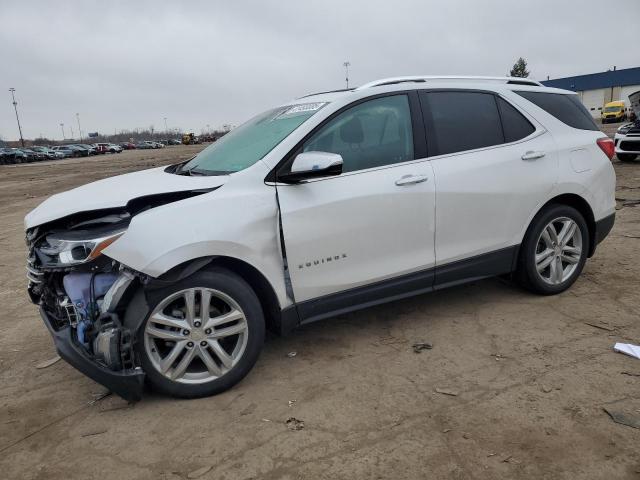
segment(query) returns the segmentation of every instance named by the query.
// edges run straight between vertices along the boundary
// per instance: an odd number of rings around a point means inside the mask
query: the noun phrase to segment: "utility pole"
[[[168,138],[168,130],[167,121],[167,117],[162,118],[164,119],[165,129],[165,134]]]
[[[66,138],[65,137],[64,127],[64,123],[60,123],[60,125],[62,130],[63,142]]]
[[[80,121],[79,113],[76,113],[77,123],[78,123],[79,139],[81,143],[82,141],[82,133]]]
[[[345,66],[346,74],[346,87],[348,90],[349,86],[349,66],[351,65],[349,61],[345,61],[343,64],[344,68]]]
[[[23,137],[20,123],[17,108],[17,103],[15,99],[15,88],[10,88],[9,91],[11,92],[12,98],[12,103],[14,107],[15,112],[18,126],[19,130],[21,145],[24,149],[24,145],[25,146]]]

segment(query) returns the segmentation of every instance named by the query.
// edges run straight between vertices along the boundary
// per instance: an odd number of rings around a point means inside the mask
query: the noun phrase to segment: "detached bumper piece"
[[[85,375],[99,383],[129,402],[138,402],[142,396],[145,374],[140,368],[118,371],[111,370],[95,361],[81,346],[77,344],[72,335],[73,331],[69,325],[57,330],[53,327],[52,320],[41,306],[40,313],[42,318],[53,338],[57,350],[61,358]]]

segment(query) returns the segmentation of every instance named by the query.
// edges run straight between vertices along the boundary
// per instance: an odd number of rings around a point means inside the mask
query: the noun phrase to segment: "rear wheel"
[[[585,264],[589,247],[588,227],[582,215],[575,208],[565,205],[549,205],[536,215],[529,228],[521,248],[517,275],[521,284],[530,290],[540,294],[548,295],[560,293],[570,287],[580,274]]]
[[[263,345],[265,333],[265,323],[259,300],[251,288],[243,279],[231,272],[223,269],[216,269],[209,271],[201,271],[155,294],[151,312],[140,331],[136,347],[148,379],[154,388],[162,392],[176,397],[191,398],[213,395],[229,389],[243,378],[255,364]]]
[[[617,158],[622,162],[630,162],[634,161],[637,157],[637,154],[616,154]]]

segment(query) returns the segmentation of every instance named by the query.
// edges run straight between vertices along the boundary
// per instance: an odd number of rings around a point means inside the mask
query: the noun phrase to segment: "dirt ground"
[[[43,369],[37,366],[56,355],[51,339],[26,293],[23,216],[49,195],[100,178],[188,158],[200,146],[129,152],[96,158],[0,167],[0,312],[0,477],[10,479],[299,479],[497,479],[640,479],[640,430],[615,423],[602,409],[606,406],[640,416],[640,361],[612,351],[615,341],[640,344],[638,313],[640,305],[640,204],[640,161],[636,164],[614,163],[618,178],[618,217],[613,231],[586,266],[583,275],[569,291],[554,297],[538,297],[495,278],[358,312],[304,327],[287,338],[269,337],[260,360],[249,376],[232,390],[212,398],[184,401],[149,393],[132,407],[114,395],[95,401],[104,389],[62,361]],[[284,423],[291,417],[304,421],[304,429],[293,431]],[[412,344],[431,341],[433,348],[414,354]],[[439,394],[435,389],[446,389],[458,395]]]

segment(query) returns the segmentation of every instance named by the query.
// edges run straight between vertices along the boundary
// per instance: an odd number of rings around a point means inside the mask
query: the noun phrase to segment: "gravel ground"
[[[115,396],[95,399],[104,389],[61,361],[44,368],[36,368],[56,355],[49,335],[26,295],[25,258],[22,224],[24,215],[49,195],[99,178],[167,163],[192,155],[200,145],[28,165],[0,167],[0,262],[2,315],[0,325],[0,477],[15,479],[176,479],[183,478],[226,479],[447,478],[460,479],[531,478],[570,479],[640,478],[640,430],[614,423],[602,407],[621,409],[640,417],[640,361],[611,351],[615,341],[639,343],[640,205],[640,164],[614,163],[618,177],[618,217],[614,229],[587,264],[583,275],[569,291],[554,297],[535,296],[495,278],[346,315],[305,327],[286,338],[270,337],[254,370],[234,389],[212,398],[182,401],[149,393],[132,407]],[[433,348],[414,353],[412,344],[431,341]],[[292,430],[291,416],[305,423],[301,430]]]

